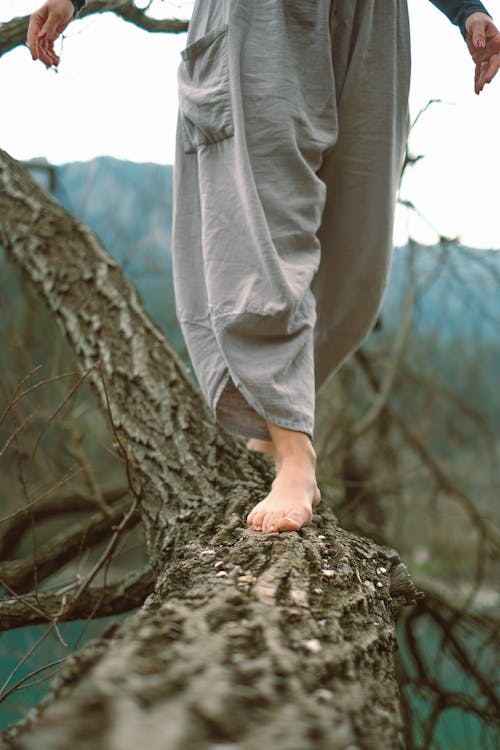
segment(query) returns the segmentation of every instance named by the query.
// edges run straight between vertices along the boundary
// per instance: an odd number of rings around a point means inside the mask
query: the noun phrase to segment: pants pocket
[[[190,44],[181,52],[182,60],[178,70],[179,109],[182,127],[183,146],[186,153],[193,153],[201,146],[213,144],[232,136],[234,131],[230,97],[227,46],[227,37],[228,25],[214,29]]]

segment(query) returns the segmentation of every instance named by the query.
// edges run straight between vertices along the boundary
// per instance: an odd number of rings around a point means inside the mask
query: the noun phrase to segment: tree
[[[135,745],[133,726],[145,710],[152,744],[160,745],[168,733],[168,747],[202,746],[216,741],[281,741],[341,748],[358,741],[368,746],[401,747],[401,726],[392,657],[395,646],[393,596],[402,593],[412,600],[412,589],[395,553],[340,529],[326,503],[312,526],[300,534],[285,534],[272,539],[244,529],[244,513],[261,495],[270,480],[266,462],[242,453],[241,444],[218,431],[180,361],[143,310],[134,289],[88,229],[69,216],[29,179],[21,166],[1,152],[0,242],[32,281],[59,322],[93,384],[102,407],[110,416],[118,452],[126,466],[133,498],[126,512],[118,505],[106,522],[117,525],[110,546],[138,510],[144,523],[155,589],[142,610],[109,639],[84,650],[59,680],[58,699],[47,706],[33,728],[22,731],[15,740],[18,747],[40,746],[42,741],[55,748],[79,741],[91,727],[93,746],[106,747],[119,740],[122,747]],[[54,624],[100,596],[91,590],[92,574],[75,591],[58,601]],[[16,593],[27,588],[15,565],[2,566],[2,578]]]
[[[188,22],[182,19],[154,19],[145,12],[151,3],[147,6],[146,10],[141,9],[131,0],[91,0],[86,7],[80,14],[81,18],[100,13],[111,12],[129,22],[149,32],[164,33],[181,33],[187,31]],[[26,44],[26,40],[29,17],[15,18],[1,26],[0,43],[0,57],[18,46]]]
[[[79,378],[90,379],[113,431],[116,451],[126,470],[130,492],[104,495],[86,531],[86,543],[109,534],[109,544],[91,574],[67,592],[32,592],[32,570],[13,562],[0,567],[0,577],[19,597],[0,613],[4,627],[27,621],[27,611],[56,625],[66,618],[131,608],[150,594],[141,612],[69,661],[37,717],[7,733],[5,743],[17,747],[65,747],[69,744],[127,748],[146,736],[152,747],[203,747],[237,743],[243,748],[271,741],[279,747],[402,747],[401,724],[392,658],[395,614],[401,603],[415,599],[415,591],[395,552],[338,527],[326,498],[312,526],[300,533],[267,538],[245,530],[243,516],[270,483],[266,461],[245,454],[242,444],[218,431],[182,364],[144,312],[135,291],[93,235],[46,196],[5,153],[1,153],[0,242],[37,289],[60,324],[81,363]],[[146,532],[150,566],[113,588],[93,586],[98,570],[106,566],[121,534],[140,518]],[[394,373],[382,385],[367,358],[360,352],[356,361],[365,371],[374,393],[369,419],[355,427],[358,434],[374,423],[387,431],[387,421],[398,419],[386,404]],[[47,548],[46,559],[56,565],[79,544],[66,535],[56,550]],[[365,480],[355,451],[350,450],[343,466],[347,488],[355,477]],[[51,512],[60,496],[37,504],[36,513]],[[23,525],[19,515],[10,521],[9,538]],[[38,565],[38,581],[55,570]],[[111,3],[95,3],[86,12],[111,7]],[[400,363],[395,350],[393,372]]]

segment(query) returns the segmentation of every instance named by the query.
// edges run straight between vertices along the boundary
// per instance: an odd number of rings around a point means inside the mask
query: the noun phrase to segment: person
[[[266,533],[299,530],[310,521],[321,496],[316,479],[316,457],[312,441],[315,393],[367,337],[378,314],[392,257],[392,235],[395,200],[408,129],[408,93],[411,68],[407,0],[286,0],[197,0],[179,67],[179,110],[174,177],[173,261],[177,312],[200,386],[217,419],[226,429],[248,438],[247,448],[274,455],[276,474],[269,493],[247,516],[248,527]],[[500,68],[500,34],[483,4],[470,0],[431,0],[461,31],[474,62],[474,91],[479,94]],[[53,43],[84,5],[83,0],[49,0],[31,16],[27,38],[32,56],[50,66],[60,63]]]

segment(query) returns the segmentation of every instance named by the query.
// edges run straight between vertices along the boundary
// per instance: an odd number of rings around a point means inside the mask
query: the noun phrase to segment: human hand
[[[74,16],[74,6],[71,0],[46,0],[43,6],[33,13],[30,18],[27,36],[28,43],[33,60],[39,59],[48,66],[58,66],[60,59],[54,50],[54,42],[64,30]]]
[[[500,32],[489,16],[481,12],[470,14],[466,21],[466,42],[470,53],[475,63],[475,72],[474,85],[475,93],[479,94],[483,89],[485,84],[492,82],[500,67]]]

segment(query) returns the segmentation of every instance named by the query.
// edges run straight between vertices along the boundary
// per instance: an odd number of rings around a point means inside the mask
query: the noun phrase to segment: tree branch
[[[184,33],[188,30],[189,21],[185,19],[158,19],[148,16],[144,11],[140,9],[130,0],[111,0],[103,3],[98,1],[90,2],[86,8],[80,15],[80,17],[85,17],[93,13],[108,12],[112,12],[127,21],[132,23],[145,31],[156,33]]]
[[[78,17],[83,18],[98,13],[111,12],[125,20],[148,32],[167,33],[182,33],[188,30],[188,21],[184,19],[156,19],[149,16],[130,0],[92,0]],[[27,33],[30,15],[13,19],[0,26],[0,57],[21,45],[26,45]]]
[[[383,408],[385,412],[399,429],[406,442],[420,458],[439,487],[460,503],[470,518],[475,527],[496,549],[500,551],[500,537],[492,525],[481,513],[472,498],[450,479],[439,463],[433,456],[427,447],[416,434],[393,408],[386,404]],[[380,387],[379,381],[368,358],[362,350],[358,350],[355,354],[355,358],[360,364],[373,390],[377,393]]]
[[[28,625],[40,624],[52,620],[55,616],[58,622],[62,622],[91,617],[102,617],[126,612],[142,605],[153,589],[154,579],[151,569],[149,567],[142,571],[128,573],[121,582],[100,587],[89,587],[82,592],[75,601],[73,597],[76,587],[55,592],[40,592],[35,595],[8,597],[0,600],[0,630],[4,631]]]
[[[110,417],[113,434],[127,467],[132,493],[140,506],[156,588],[144,608],[120,627],[119,633],[87,668],[64,668],[59,675],[52,702],[48,701],[34,724],[9,733],[19,750],[30,750],[45,744],[53,750],[64,750],[92,731],[91,745],[95,747],[118,745],[124,750],[137,746],[136,728],[147,722],[149,743],[177,750],[187,747],[208,747],[218,743],[283,747],[278,738],[297,737],[297,747],[313,743],[336,750],[352,745],[401,749],[401,725],[392,654],[395,647],[395,613],[403,598],[391,599],[391,571],[399,561],[396,553],[338,527],[325,497],[309,528],[270,537],[246,528],[244,516],[267,492],[273,476],[266,462],[219,429],[184,366],[145,311],[134,288],[94,235],[33,183],[21,167],[0,150],[0,241],[47,303],[89,375],[103,411]]]
[[[52,539],[44,544],[36,551],[36,561],[30,559],[9,561],[0,564],[0,585],[7,584],[8,588],[18,593],[24,593],[32,587],[35,581],[40,582],[56,572],[80,553],[94,546],[104,540],[111,533],[113,525],[119,521],[130,505],[130,500],[126,499],[117,502],[112,508],[109,517],[103,516],[102,512],[95,513],[83,522],[74,525],[68,530],[57,535]],[[132,528],[141,519],[136,513],[129,522],[128,528]]]
[[[31,527],[32,523],[36,523],[57,517],[60,517],[82,511],[95,510],[96,503],[94,498],[89,498],[87,494],[75,492],[49,497],[45,497],[35,504],[19,508],[13,513],[6,517],[0,519],[0,561],[11,559],[22,537]],[[108,505],[112,505],[129,493],[129,487],[124,487],[113,488],[103,493],[104,500]]]

